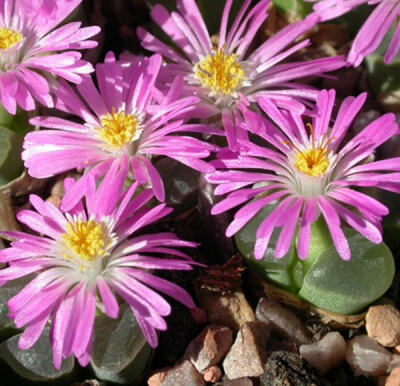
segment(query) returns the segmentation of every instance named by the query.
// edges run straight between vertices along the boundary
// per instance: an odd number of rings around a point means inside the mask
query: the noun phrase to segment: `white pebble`
[[[299,348],[300,355],[319,370],[321,374],[324,374],[330,370],[330,368],[337,366],[344,360],[346,352],[346,342],[340,333],[336,332],[329,332],[319,341],[311,344],[301,345]]]
[[[362,375],[369,376],[378,377],[387,373],[392,358],[392,354],[373,339],[365,335],[361,335],[352,339],[348,344],[346,354],[346,361],[348,362],[356,376]]]

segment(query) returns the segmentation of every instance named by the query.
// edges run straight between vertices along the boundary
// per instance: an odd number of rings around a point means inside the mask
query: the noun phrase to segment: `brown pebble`
[[[308,344],[312,342],[311,336],[308,330],[304,326],[301,320],[292,312],[288,309],[280,305],[280,303],[265,298],[261,298],[256,309],[256,318],[261,321],[268,323],[273,331],[286,339],[293,340],[299,345]]]
[[[366,329],[369,336],[374,339],[383,346],[388,347],[393,347],[400,344],[400,312],[397,308],[390,304],[384,304],[370,307],[366,315]]]
[[[254,311],[248,302],[243,292],[239,290],[222,294],[220,293],[215,293],[199,288],[197,291],[197,298],[200,305],[206,311],[208,320],[211,323],[229,327],[235,331],[239,330],[242,325],[247,322],[254,321],[255,319]]]
[[[270,335],[270,331],[269,327],[266,323],[259,321],[252,321],[244,324],[237,334],[235,341],[223,362],[223,368],[226,375],[230,380],[245,377],[257,377],[264,373],[264,365],[267,357],[266,354],[266,348]]]
[[[147,382],[149,386],[175,386],[182,385],[201,386],[205,386],[202,376],[198,373],[190,361],[184,359],[184,361],[177,363],[174,367],[161,370],[154,374],[149,378]]]
[[[149,378],[147,382],[148,385],[151,386],[157,386],[162,385],[166,377],[166,372],[158,372],[149,377]]]
[[[185,352],[185,359],[189,359],[195,367],[200,373],[204,373],[209,366],[217,365],[223,358],[232,345],[233,340],[231,328],[215,325],[209,325],[190,343]]]
[[[213,382],[213,383],[217,382],[221,379],[222,375],[222,373],[221,369],[217,366],[212,366],[206,370],[203,377],[206,382]]]
[[[393,369],[389,376],[386,380],[385,386],[399,386],[400,384],[400,367],[396,367],[398,368]]]

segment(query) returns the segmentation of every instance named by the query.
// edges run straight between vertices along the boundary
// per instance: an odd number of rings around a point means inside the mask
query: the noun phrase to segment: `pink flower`
[[[22,156],[31,176],[45,178],[76,168],[87,169],[87,172],[72,190],[70,196],[73,202],[67,205],[74,205],[81,197],[82,188],[86,183],[86,179],[94,175],[96,179],[104,175],[114,160],[122,160],[124,156],[129,158],[131,172],[129,176],[141,183],[150,183],[158,199],[163,201],[165,196],[163,183],[161,177],[151,162],[151,156],[167,156],[203,172],[215,170],[202,159],[208,157],[215,146],[191,137],[182,135],[186,132],[207,132],[207,127],[199,124],[184,124],[185,115],[194,110],[199,99],[194,96],[178,99],[182,85],[179,78],[172,84],[169,93],[157,104],[153,95],[157,92],[154,86],[162,62],[159,55],[134,61],[130,66],[118,63],[113,55],[108,54],[105,63],[96,65],[96,73],[99,92],[89,76],[85,77],[77,87],[79,95],[65,82],[61,82],[57,92],[57,108],[79,117],[84,123],[57,117],[34,117],[30,123],[55,130],[45,130],[29,133],[25,138]]]
[[[310,44],[308,39],[295,43],[298,38],[316,25],[320,18],[314,14],[303,21],[287,26],[249,54],[249,49],[257,32],[266,20],[271,0],[261,0],[253,8],[249,8],[252,0],[245,0],[232,25],[228,29],[228,22],[233,0],[227,0],[221,21],[217,45],[213,44],[204,21],[194,0],[177,0],[178,12],[169,13],[160,3],[154,6],[151,14],[152,18],[177,46],[179,51],[167,45],[142,28],[137,29],[144,48],[162,55],[168,62],[162,80],[168,83],[177,75],[184,77],[187,92],[201,97],[203,102],[203,114],[210,116],[221,113],[229,144],[234,147],[237,135],[235,122],[237,102],[242,97],[254,103],[261,96],[268,98],[280,107],[304,111],[304,106],[300,102],[303,98],[316,99],[317,91],[308,86],[294,81],[303,77],[321,75],[346,65],[342,57],[325,58],[301,62],[284,62],[289,56]]]
[[[100,31],[99,27],[80,28],[81,22],[69,23],[58,28],[54,28],[61,23],[83,0],[60,0],[54,1],[32,0],[3,0],[0,5],[0,100],[5,109],[11,114],[15,114],[17,105],[25,110],[33,110],[35,106],[35,100],[48,107],[54,107],[49,83],[55,75],[75,83],[80,83],[82,74],[93,72],[91,64],[81,59],[82,54],[76,50],[95,47],[98,43],[87,39],[95,35]]]
[[[269,146],[261,146],[248,140],[240,142],[243,148],[238,157],[230,157],[222,152],[220,158],[212,162],[216,168],[222,169],[208,175],[207,180],[218,185],[214,192],[219,195],[228,194],[226,198],[213,207],[212,214],[218,214],[244,204],[236,213],[226,232],[228,238],[236,233],[267,205],[276,203],[277,207],[261,224],[258,228],[254,254],[257,259],[263,258],[274,229],[281,228],[275,251],[276,258],[281,258],[286,255],[298,229],[297,251],[301,259],[307,258],[309,252],[311,225],[322,215],[325,220],[339,255],[345,260],[350,259],[350,250],[342,227],[346,224],[374,243],[380,243],[382,239],[380,225],[382,217],[388,213],[388,209],[377,200],[351,187],[374,187],[400,193],[400,157],[372,162],[371,158],[376,148],[399,132],[394,114],[386,114],[372,122],[361,132],[343,145],[343,140],[353,120],[365,102],[366,93],[345,99],[341,105],[335,121],[331,127],[331,118],[335,97],[335,90],[320,92],[317,104],[318,114],[307,131],[300,116],[281,112],[267,99],[262,99],[259,104],[280,129],[256,113],[244,110],[243,129],[264,139]]]
[[[321,0],[314,6],[314,10],[320,15],[323,21],[332,19],[346,13],[351,10],[362,4],[376,5],[355,38],[348,56],[348,61],[355,66],[359,65],[365,57],[374,52],[382,42],[385,36],[393,24],[397,25],[384,59],[385,63],[390,64],[395,58],[400,50],[400,23],[398,22],[400,14],[400,0]]]
[[[26,328],[18,341],[20,349],[29,349],[39,338],[47,322],[51,322],[51,332],[54,364],[57,369],[61,368],[62,359],[75,355],[82,366],[87,365],[90,359],[94,330],[96,309],[113,318],[118,317],[121,299],[129,305],[143,332],[146,339],[153,348],[157,345],[157,330],[167,330],[167,324],[163,318],[171,312],[171,306],[156,291],[161,292],[192,308],[194,304],[189,294],[178,286],[152,274],[151,270],[190,270],[195,263],[184,253],[175,247],[196,247],[195,243],[180,240],[172,233],[143,234],[142,228],[157,221],[172,211],[162,203],[150,208],[145,205],[154,197],[151,190],[136,191],[137,183],[124,190],[128,167],[126,161],[121,167],[114,161],[98,189],[93,178],[88,179],[84,199],[68,212],[64,212],[35,195],[30,195],[30,202],[35,210],[22,210],[17,214],[18,220],[43,237],[21,232],[3,232],[4,235],[15,240],[11,247],[0,251],[0,261],[10,265],[0,271],[0,283],[2,284],[33,273],[37,276],[7,303],[17,328]],[[66,192],[70,189],[74,182],[71,178],[64,181]],[[175,255],[175,258],[160,256],[164,254]]]

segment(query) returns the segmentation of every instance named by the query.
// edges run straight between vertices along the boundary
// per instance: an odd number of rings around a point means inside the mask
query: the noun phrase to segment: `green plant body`
[[[23,170],[23,162],[21,158],[22,144],[24,139],[24,135],[33,128],[29,125],[27,112],[18,111],[16,115],[11,115],[0,105],[0,186],[4,185],[20,176]]]
[[[275,207],[272,205],[265,208],[234,237],[238,248],[244,257],[251,270],[265,279],[297,295],[308,302],[318,307],[329,311],[347,315],[359,313],[368,305],[383,295],[390,286],[394,276],[395,268],[392,253],[385,243],[377,244],[372,243],[351,229],[345,229],[352,255],[351,261],[343,261],[337,253],[330,236],[325,222],[321,216],[312,226],[311,235],[310,253],[307,259],[302,261],[298,257],[294,245],[283,259],[278,259],[274,257],[275,244],[279,235],[279,231],[275,230],[263,260],[255,260],[253,253],[258,226]]]

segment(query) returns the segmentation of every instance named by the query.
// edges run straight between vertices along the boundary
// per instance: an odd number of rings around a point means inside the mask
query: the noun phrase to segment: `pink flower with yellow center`
[[[10,247],[0,251],[0,261],[9,265],[0,271],[0,283],[3,284],[30,274],[36,275],[23,289],[8,302],[11,317],[18,328],[25,328],[19,340],[19,349],[30,349],[40,337],[46,324],[50,323],[54,365],[59,370],[63,359],[74,355],[83,367],[89,363],[92,347],[96,312],[100,311],[112,318],[118,317],[121,301],[128,304],[139,324],[146,339],[153,348],[158,344],[157,330],[167,330],[167,325],[164,319],[171,311],[170,305],[158,292],[163,293],[192,308],[194,304],[189,294],[180,287],[153,274],[153,270],[191,270],[194,262],[176,247],[196,247],[195,243],[180,240],[172,233],[143,234],[142,228],[157,221],[172,211],[162,203],[151,208],[146,205],[154,196],[151,190],[136,191],[138,184],[134,183],[130,188],[124,189],[128,168],[126,159],[121,168],[115,161],[97,189],[93,178],[87,180],[84,199],[66,213],[35,195],[30,195],[30,202],[35,210],[21,210],[17,216],[19,221],[41,236],[20,232],[3,232],[3,235],[14,240]],[[75,182],[71,179],[66,179],[64,183],[67,193]]]
[[[254,254],[257,259],[263,259],[274,229],[279,227],[280,231],[275,250],[275,257],[280,258],[285,257],[298,231],[297,251],[301,259],[307,258],[311,239],[311,226],[321,215],[325,219],[335,246],[340,256],[345,260],[350,259],[350,249],[342,227],[349,226],[374,243],[382,242],[381,225],[382,217],[388,214],[388,209],[375,199],[358,190],[357,187],[374,187],[400,193],[400,158],[372,161],[371,157],[376,148],[400,132],[394,114],[386,114],[374,121],[347,143],[342,142],[353,120],[365,102],[366,93],[345,99],[340,107],[335,122],[331,118],[336,92],[323,90],[319,95],[316,115],[311,124],[304,126],[301,116],[281,112],[267,99],[260,100],[260,106],[271,118],[274,123],[253,112],[243,109],[244,121],[240,124],[247,133],[260,137],[256,144],[248,139],[240,141],[241,151],[237,157],[224,150],[213,164],[218,170],[206,176],[209,182],[217,184],[214,194],[228,196],[213,207],[212,214],[219,214],[243,204],[236,212],[233,220],[226,230],[226,234],[229,238],[241,229],[267,205],[276,204],[276,208],[262,222],[257,230]],[[261,146],[262,138],[266,146]]]
[[[295,41],[302,35],[314,27],[320,18],[314,13],[302,21],[285,27],[251,52],[250,47],[258,31],[265,21],[271,4],[271,0],[261,0],[251,7],[252,0],[245,0],[237,15],[229,27],[229,16],[234,0],[227,0],[222,16],[217,44],[213,43],[195,0],[177,0],[178,12],[169,13],[162,5],[158,4],[153,7],[151,15],[153,19],[175,44],[179,50],[167,45],[142,28],[138,28],[138,35],[141,39],[143,48],[161,54],[167,62],[166,69],[163,73],[162,82],[170,83],[175,76],[179,75],[184,78],[187,93],[197,95],[202,98],[202,114],[210,116],[222,113],[222,120],[230,145],[234,146],[238,135],[236,122],[237,104],[240,98],[247,99],[251,102],[257,102],[257,97],[269,98],[275,105],[288,109],[304,112],[303,99],[315,100],[317,91],[295,80],[308,76],[319,76],[342,67],[345,63],[343,57],[322,58],[305,62],[285,62],[291,55],[310,44],[309,40]]]
[[[77,121],[56,117],[34,117],[30,123],[53,130],[44,130],[28,133],[25,138],[22,156],[31,176],[45,178],[76,168],[87,170],[71,193],[72,200],[76,203],[82,195],[82,188],[89,177],[101,178],[115,160],[122,162],[123,157],[128,157],[130,165],[130,177],[139,182],[151,185],[158,200],[164,200],[165,196],[163,181],[152,163],[152,157],[167,156],[202,172],[209,172],[214,168],[204,161],[216,147],[184,133],[216,131],[199,124],[185,124],[186,117],[197,108],[198,97],[180,97],[182,82],[178,79],[172,84],[169,93],[164,97],[154,98],[159,94],[154,85],[161,67],[161,57],[157,55],[127,63],[118,63],[112,53],[108,54],[105,63],[101,63],[96,66],[98,90],[90,76],[85,77],[77,87],[78,94],[66,82],[61,82],[57,91],[57,108],[81,118]]]
[[[96,47],[97,42],[88,39],[100,31],[100,27],[91,27],[81,28],[81,22],[73,22],[56,28],[83,0],[61,0],[53,1],[31,0],[5,0],[0,3],[0,100],[5,109],[11,114],[15,114],[17,106],[25,110],[33,110],[37,101],[48,107],[53,107],[50,84],[54,81],[56,76],[74,83],[80,83],[82,75],[92,72],[93,68],[91,64],[81,59],[82,54],[78,50]]]

